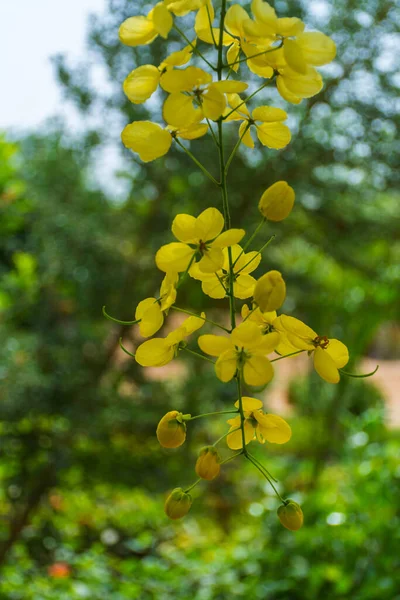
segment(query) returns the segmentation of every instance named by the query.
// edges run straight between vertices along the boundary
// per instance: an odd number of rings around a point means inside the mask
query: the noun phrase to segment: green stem
[[[235,266],[237,262],[242,255],[244,253],[251,243],[255,238],[267,220],[264,217],[261,222],[260,222],[255,230],[249,239],[243,247],[242,250],[236,259],[233,264],[233,266]]]
[[[217,70],[215,66],[210,63],[198,49],[197,46],[192,43],[187,37],[182,30],[181,31],[175,23],[174,25],[175,30],[181,35],[181,36],[197,55],[214,71],[216,71]]]
[[[202,171],[213,183],[219,187],[220,185],[219,183],[213,176],[202,164],[176,137],[174,138],[176,142],[186,153],[193,161]]]
[[[270,479],[276,483],[278,483],[278,481],[258,459],[253,455],[248,452],[248,454],[253,460],[257,462],[260,467],[263,468],[263,469],[269,477]]]
[[[201,481],[202,481],[202,478],[197,479],[190,487],[188,487],[185,491],[184,489],[184,493],[188,493],[191,490]]]
[[[181,273],[177,284],[176,287],[176,291],[182,285],[185,280],[190,269],[196,257],[197,251],[195,251],[188,265],[183,273]]]
[[[122,338],[119,338],[119,345],[124,352],[128,355],[134,359],[135,359],[135,355],[130,352],[123,346],[122,342]]]
[[[231,163],[239,148],[246,133],[250,127],[250,123],[248,123],[244,130],[243,134],[241,136],[234,147],[230,155],[226,164],[225,169],[226,174],[227,174]]]
[[[199,418],[211,416],[215,415],[228,414],[237,414],[238,412],[237,410],[231,411],[233,410],[229,410],[225,411],[220,411],[208,413],[206,413],[192,417],[188,418],[184,418],[185,422],[191,421]],[[223,436],[224,437],[229,434],[229,432]],[[213,444],[214,446],[219,440]],[[224,439],[223,438],[219,438],[222,439]]]
[[[260,472],[267,480],[273,489],[275,493],[282,503],[285,504],[285,502],[277,490],[270,478],[263,469],[257,463],[253,458],[254,457],[250,456],[247,452],[246,457]]]
[[[213,364],[215,364],[213,360],[201,354],[186,347],[184,347],[180,348],[198,357],[202,358],[202,359],[212,363]]]
[[[242,451],[239,452],[229,457],[220,463],[220,466],[241,455],[242,453]]]
[[[367,378],[373,376],[378,370],[379,369],[379,365],[377,365],[375,369],[371,372],[366,374],[356,374],[350,373],[341,369],[339,370],[340,372],[341,373],[347,376],[354,378]]]
[[[198,315],[190,311],[180,308],[177,307],[173,305],[172,304],[171,309],[196,317],[217,327],[229,333],[229,330],[221,325],[212,320],[211,320],[200,315]]]
[[[207,123],[211,132],[214,142],[217,148],[219,147],[219,143],[213,128],[211,124],[211,123],[207,117],[206,119]]]
[[[119,324],[126,325],[132,325],[136,324],[140,322],[140,319],[131,321],[125,321],[117,319],[111,316],[106,312],[105,307],[104,305],[102,308],[102,312],[105,317],[109,320],[115,322]]]
[[[277,358],[271,360],[270,362],[275,362],[283,359],[289,357],[299,354],[303,352],[305,352],[305,350],[298,350],[296,351],[286,355],[280,356]]]
[[[241,382],[241,374],[239,370],[236,376],[239,407],[239,412],[241,420],[240,427],[242,435],[242,452],[246,457],[248,453],[246,447],[244,426],[245,420],[243,405],[242,397]]]
[[[214,33],[212,25],[211,17],[208,4],[206,4],[206,7],[207,13],[210,29],[210,31],[215,49],[218,49],[217,43],[215,39]]]

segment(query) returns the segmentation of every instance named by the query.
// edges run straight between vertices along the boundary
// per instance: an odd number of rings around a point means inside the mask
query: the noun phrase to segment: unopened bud
[[[302,527],[304,518],[302,510],[300,506],[294,501],[289,499],[286,503],[280,506],[277,511],[278,516],[280,521],[284,527],[292,531],[296,531]]]
[[[182,488],[175,488],[170,494],[167,499],[165,503],[164,509],[167,516],[171,519],[175,520],[184,517],[189,511],[191,507],[192,503],[192,499],[189,493],[184,492]]]
[[[286,296],[286,285],[282,277],[281,273],[275,270],[272,270],[262,276],[257,282],[254,289],[254,299],[262,312],[267,312],[276,310],[282,306]]]
[[[166,448],[175,448],[180,446],[185,442],[186,436],[186,425],[182,418],[183,414],[175,410],[167,413],[160,421],[157,427],[156,433],[160,445]]]
[[[274,221],[280,221],[286,218],[290,213],[293,207],[295,199],[295,193],[292,187],[288,185],[286,181],[278,181],[267,189],[263,194],[259,202],[259,209],[263,216],[269,220]]]
[[[195,470],[197,475],[201,478],[207,480],[211,480],[218,476],[220,471],[220,457],[217,450],[212,446],[207,446],[200,451],[199,456],[196,463]]]

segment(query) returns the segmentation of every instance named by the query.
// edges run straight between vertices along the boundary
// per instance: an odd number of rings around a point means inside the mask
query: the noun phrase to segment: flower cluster
[[[162,97],[162,124],[146,121],[133,121],[122,132],[122,143],[146,162],[163,157],[175,142],[215,185],[221,194],[221,209],[208,207],[196,216],[183,213],[177,214],[172,221],[172,239],[157,251],[154,263],[164,275],[158,296],[144,299],[137,305],[135,319],[142,337],[150,338],[138,345],[134,357],[142,367],[162,367],[178,357],[181,352],[188,352],[210,363],[218,379],[226,384],[234,379],[236,386],[230,409],[195,417],[172,409],[159,421],[156,437],[164,448],[177,448],[185,442],[188,426],[193,419],[229,413],[228,428],[220,439],[200,451],[195,467],[199,479],[187,488],[176,488],[167,499],[164,512],[172,519],[182,518],[192,506],[190,491],[199,481],[217,478],[223,464],[241,455],[251,462],[269,482],[281,501],[278,516],[285,527],[295,531],[304,523],[301,508],[292,500],[283,500],[270,473],[248,450],[249,442],[284,444],[291,439],[291,427],[280,416],[264,412],[262,400],[244,395],[248,387],[252,393],[259,393],[274,377],[273,362],[306,352],[320,377],[329,383],[338,383],[350,356],[344,343],[319,334],[298,319],[280,311],[286,296],[286,284],[280,272],[271,269],[254,276],[273,235],[261,247],[251,248],[267,222],[279,222],[290,216],[295,200],[295,191],[286,181],[276,181],[265,190],[258,202],[261,221],[254,233],[246,239],[244,229],[231,226],[227,179],[228,169],[240,146],[254,148],[256,137],[263,146],[278,151],[289,144],[292,134],[286,124],[287,114],[283,108],[269,105],[249,106],[266,85],[274,87],[282,100],[296,104],[317,94],[323,86],[322,77],[316,68],[333,60],[336,52],[334,41],[320,32],[306,31],[304,23],[296,17],[278,17],[273,7],[263,0],[252,0],[250,15],[242,6],[222,1],[217,20],[212,0],[160,0],[146,16],[132,16],[122,23],[119,33],[121,42],[133,47],[152,43],[157,37],[179,36],[183,42],[182,48],[166,57],[158,66],[149,64],[139,66],[128,75],[123,85],[124,92],[133,104],[144,103],[158,90]],[[208,297],[225,302],[230,319],[229,327],[177,306],[178,290],[191,279]],[[206,135],[214,142],[219,159],[219,178],[208,171],[189,149],[190,142]],[[153,337],[162,327],[171,309],[188,315],[180,325],[165,336]],[[237,126],[238,140],[226,161],[225,128]],[[223,460],[216,446],[223,440],[234,453]],[[255,77],[262,78],[261,86],[250,93]],[[181,30],[179,20],[184,16],[186,31]],[[190,339],[200,328],[201,334],[196,341]]]

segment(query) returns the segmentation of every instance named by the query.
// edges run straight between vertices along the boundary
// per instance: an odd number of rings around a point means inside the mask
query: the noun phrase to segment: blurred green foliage
[[[372,381],[343,379],[339,386],[329,386],[313,375],[292,383],[289,391],[294,437],[286,447],[254,450],[280,480],[280,492],[302,503],[306,526],[295,535],[283,529],[276,518],[276,500],[255,472],[242,463],[229,463],[219,478],[196,493],[191,515],[182,523],[169,523],[162,511],[165,490],[192,482],[197,450],[225,432],[223,422],[192,423],[186,445],[176,452],[163,452],[155,437],[156,422],[171,408],[193,413],[227,409],[234,399],[234,389],[217,382],[211,369],[185,356],[187,371],[167,380],[154,381],[119,349],[118,339],[131,348],[137,338],[133,329],[104,320],[101,305],[118,318],[131,319],[138,301],[155,293],[162,278],[154,266],[154,250],[167,241],[172,216],[183,211],[196,213],[213,203],[209,183],[176,148],[163,160],[140,166],[130,153],[121,153],[120,179],[128,193],[117,196],[95,184],[95,166],[110,143],[117,143],[124,123],[151,115],[146,107],[129,105],[121,91],[122,78],[139,63],[159,62],[178,40],[137,50],[121,47],[116,34],[120,22],[149,3],[110,0],[105,16],[92,18],[87,63],[72,68],[62,56],[55,61],[60,82],[89,125],[75,137],[58,121],[13,143],[0,139],[0,386],[0,600],[156,599],[215,600],[236,597],[305,600],[318,598],[364,600],[399,600],[399,436],[386,428],[383,397]],[[398,16],[391,1],[313,3],[278,1],[278,12],[303,17],[310,25],[332,34],[339,47],[335,67],[324,71],[326,85],[321,95],[290,109],[293,141],[285,152],[241,153],[231,172],[230,188],[234,218],[251,231],[258,219],[256,205],[264,188],[284,177],[296,188],[296,207],[289,220],[269,227],[277,236],[263,264],[283,271],[290,291],[284,309],[306,320],[315,330],[342,338],[351,350],[354,370],[361,355],[394,359],[390,324],[399,318],[400,263],[398,173],[399,146],[394,137],[398,126],[397,81],[391,53]],[[180,289],[179,306],[205,309],[211,317],[222,318],[221,304],[200,297],[197,281]],[[213,169],[210,146],[202,141],[192,145],[196,154]],[[101,67],[107,85],[94,86],[91,64]],[[274,105],[281,104],[276,93],[266,90],[263,100]],[[376,344],[376,332],[384,330],[384,343]]]

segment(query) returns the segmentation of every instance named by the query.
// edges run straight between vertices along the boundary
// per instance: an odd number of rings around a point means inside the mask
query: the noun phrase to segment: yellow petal
[[[125,80],[123,84],[123,88],[124,92],[130,101],[136,104],[144,103],[156,90],[158,86],[160,78],[160,72],[154,65],[144,65],[132,71]]]
[[[208,123],[197,123],[191,125],[186,128],[180,128],[177,133],[177,137],[179,137],[188,140],[193,140],[203,136],[208,132]]]
[[[284,55],[288,65],[292,69],[297,72],[302,74],[306,74],[307,70],[307,63],[305,59],[301,48],[295,40],[289,39],[285,39],[284,44]]]
[[[165,101],[163,107],[163,118],[168,124],[178,128],[185,128],[202,119],[202,113],[200,109],[194,107],[193,102],[193,98],[178,92],[170,94]]]
[[[160,294],[161,310],[164,311],[173,305],[176,299],[177,293],[176,286],[179,280],[179,276],[178,273],[170,271],[171,272],[167,272],[161,284],[160,289]]]
[[[314,367],[317,373],[326,381],[330,383],[338,383],[340,380],[340,375],[337,367],[333,358],[329,355],[327,351],[322,349],[321,347],[316,347],[314,354]]]
[[[291,132],[287,126],[279,122],[273,123],[263,123],[256,127],[258,138],[263,145],[273,149],[281,149],[288,145],[291,139]]]
[[[149,337],[153,335],[162,327],[164,320],[163,312],[155,298],[147,298],[138,304],[135,314],[135,319],[141,319],[139,326],[140,334],[144,337]]]
[[[249,16],[245,9],[238,4],[235,4],[230,7],[226,13],[225,20],[225,26],[228,32],[235,36],[240,38],[244,37],[243,22],[249,18]]]
[[[248,121],[245,121],[240,125],[239,130],[239,137],[244,145],[250,148],[254,148],[254,141],[253,141],[251,133],[250,128],[247,127],[248,125]],[[245,132],[246,128],[247,128],[246,134]]]
[[[184,338],[190,335],[202,327],[205,323],[205,318],[206,316],[204,312],[202,312],[200,317],[195,316],[191,316],[186,319],[182,324],[180,328],[184,330],[185,333]]]
[[[349,355],[347,347],[343,343],[336,339],[330,339],[326,352],[331,356],[334,361],[337,368],[342,368],[348,363],[349,359]]]
[[[138,347],[135,354],[136,361],[142,366],[163,366],[171,361],[174,357],[174,348],[169,345],[164,338],[154,338],[145,342]]]
[[[170,31],[173,26],[173,18],[171,14],[168,10],[164,5],[160,3],[155,6],[152,12],[152,20],[154,27],[158,34],[162,36],[165,40],[167,38]]]
[[[243,440],[241,428],[237,430],[227,436],[227,444],[230,449],[235,450],[241,449],[243,446]],[[246,445],[254,439],[255,431],[254,427],[250,419],[245,419],[244,425],[245,441]],[[236,425],[230,428],[235,429],[239,426]]]
[[[170,133],[162,128],[157,124],[147,121],[136,121],[126,126],[122,132],[121,137],[123,144],[128,148],[138,153],[143,162],[148,162],[156,159],[166,154],[170,148],[172,142],[172,138]]]
[[[275,350],[278,345],[280,341],[280,337],[279,333],[274,331],[267,334],[263,336],[260,344],[257,348],[257,353],[264,354],[269,354]]]
[[[246,360],[243,369],[243,376],[245,381],[248,385],[259,386],[265,385],[272,380],[274,373],[271,362],[264,356],[255,354]]]
[[[181,272],[185,271],[191,260],[195,251],[186,244],[174,242],[163,246],[157,251],[155,259],[157,267],[162,271],[166,272],[170,271]]]
[[[202,102],[202,108],[204,117],[215,121],[219,119],[222,115],[225,109],[226,105],[226,99],[223,93],[219,92],[217,88],[213,84],[208,87],[207,93],[201,96]]]
[[[226,292],[223,286],[220,282],[216,275],[217,274],[208,274],[210,277],[210,279],[204,279],[202,283],[202,291],[207,295],[215,299],[222,299],[226,297]]]
[[[303,32],[305,27],[304,23],[298,18],[294,17],[287,17],[283,18],[279,18],[277,25],[277,33],[284,37],[288,37],[297,36]]]
[[[211,244],[212,248],[223,248],[227,247],[232,246],[239,243],[245,234],[245,230],[241,229],[235,229],[233,228],[228,230],[221,233]]]
[[[184,16],[191,11],[200,9],[205,3],[205,0],[163,0],[165,6],[177,16]]]
[[[221,249],[217,248],[211,248],[206,251],[201,259],[198,264],[200,270],[206,273],[214,273],[221,270],[224,261],[224,257]]]
[[[185,214],[178,214],[174,219],[172,223],[172,232],[177,239],[181,242],[190,243],[198,243],[198,239],[196,235],[196,218],[191,215]]]
[[[200,348],[203,352],[212,356],[219,356],[228,350],[232,349],[232,343],[229,337],[225,337],[217,335],[209,334],[199,336],[198,340],[198,344]]]
[[[297,36],[297,44],[301,49],[306,62],[309,64],[316,66],[321,66],[329,63],[336,57],[336,46],[334,41],[327,36],[319,32],[307,32]]]
[[[259,329],[255,323],[250,321],[243,322],[232,331],[231,337],[233,344],[239,348],[252,348],[258,345],[261,341],[262,337],[261,333]]]
[[[240,93],[244,91],[248,88],[248,84],[243,82],[230,80],[223,80],[225,81],[220,81],[212,83],[212,87],[222,93],[232,94],[235,93]]]
[[[236,372],[237,368],[237,359],[235,350],[228,350],[221,354],[218,359],[215,365],[215,371],[217,376],[221,381],[226,382],[230,381],[234,376]]]
[[[286,295],[286,286],[281,274],[278,271],[272,270],[261,277],[257,282],[254,292],[254,299],[260,308],[262,312],[266,312],[279,309],[284,302]]]
[[[232,94],[227,94],[227,98],[229,106],[227,109],[227,113],[234,109],[238,109],[229,116],[226,120],[242,120],[246,117],[250,117],[250,114],[246,106],[245,101],[243,101],[239,94],[234,93]]]
[[[308,350],[313,350],[315,347],[312,342],[317,336],[316,332],[298,319],[287,315],[283,314],[274,321],[274,326],[278,331],[283,329],[283,332],[287,335],[289,342],[299,349]]]
[[[134,17],[131,17],[125,20],[121,25],[119,29],[119,40],[126,45],[134,47],[134,46],[143,45],[150,43],[157,37],[157,33],[154,28],[153,22],[149,19],[143,16],[138,16]]]
[[[321,75],[317,72],[315,68],[308,66],[305,76],[288,67],[283,70],[281,74],[285,86],[290,93],[301,98],[308,98],[316,95],[323,87],[323,83]]]
[[[263,403],[258,399],[257,399],[250,397],[243,396],[242,399],[242,406],[244,411],[249,412],[258,410],[262,408],[263,407]],[[237,400],[234,405],[237,408],[239,408],[239,400]],[[240,423],[240,417],[239,419],[239,425]]]
[[[284,79],[280,74],[277,78],[276,82],[278,91],[282,97],[282,98],[291,103],[296,105],[301,103],[302,99],[294,94],[288,90],[285,84]]]
[[[293,207],[295,199],[295,193],[292,187],[285,181],[278,181],[269,187],[262,195],[258,206],[260,211],[265,218],[272,221],[280,221],[286,218],[290,213]]]
[[[288,423],[278,415],[270,414],[265,414],[258,412],[253,415],[259,424],[259,429],[262,436],[265,440],[271,443],[284,444],[290,440],[292,433],[291,429]]]
[[[194,40],[191,45],[187,45],[181,50],[172,53],[167,57],[163,60],[162,65],[163,67],[167,66],[172,67],[181,66],[187,63],[191,58],[193,53],[193,49],[196,45],[196,40]]]
[[[239,299],[246,299],[252,296],[253,294],[256,281],[252,276],[244,273],[245,274],[239,274],[236,280],[233,285],[234,296]]]
[[[201,39],[202,39],[199,34],[202,30],[210,31],[210,23],[213,24],[215,14],[213,6],[211,0],[207,0],[207,1],[199,10],[196,15],[194,28],[197,35]]]
[[[227,63],[234,72],[238,71],[240,64],[240,63],[236,62],[239,60],[240,56],[240,44],[235,40],[228,50],[226,55]]]
[[[196,232],[198,239],[204,242],[213,240],[215,238],[220,234],[224,226],[224,217],[218,209],[211,207],[202,212],[196,219]]]
[[[261,254],[255,250],[250,252],[241,254],[237,260],[234,267],[234,272],[236,273],[240,271],[240,273],[251,273],[257,268],[260,263],[261,259]]]
[[[287,120],[287,113],[282,109],[274,107],[268,106],[261,106],[254,109],[252,113],[252,119],[268,123],[279,122]]]
[[[252,12],[256,20],[268,25],[273,32],[275,31],[277,24],[278,20],[274,9],[266,2],[262,0],[252,0],[251,7]]]

